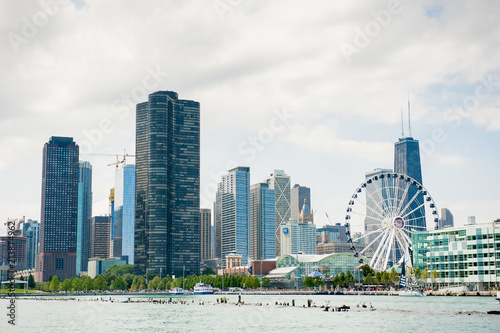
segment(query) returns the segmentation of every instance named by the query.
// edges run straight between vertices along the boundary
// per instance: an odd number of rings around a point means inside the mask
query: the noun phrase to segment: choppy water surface
[[[219,295],[195,296],[191,295],[172,297],[168,295],[130,297],[134,300],[151,298],[158,299],[180,299],[187,301],[188,305],[175,304],[121,303],[129,296],[111,296],[114,302],[88,301],[102,296],[86,296],[76,297],[79,301],[62,301],[63,297],[46,300],[21,299],[16,301],[16,327],[7,324],[7,310],[8,300],[0,298],[0,308],[5,309],[0,321],[0,332],[147,332],[151,331],[172,332],[227,332],[236,331],[263,332],[306,332],[312,330],[316,332],[425,332],[500,332],[500,316],[485,314],[490,310],[500,310],[500,306],[494,297],[444,297],[402,298],[395,296],[337,296],[329,295],[295,296],[242,295],[242,299],[247,305],[238,306],[233,304],[209,305],[208,302],[215,302]],[[347,305],[351,307],[350,312],[325,312],[318,308],[303,308],[307,303],[307,299],[311,299],[317,305],[327,304],[336,306]],[[377,309],[374,311],[362,311],[356,305],[364,303]],[[229,302],[236,303],[238,295],[228,295]],[[274,302],[289,303],[290,307],[276,306]],[[262,302],[262,306],[248,305]],[[101,297],[109,301],[110,295]],[[199,305],[199,301],[204,301],[206,305]],[[295,307],[290,306],[295,299]]]

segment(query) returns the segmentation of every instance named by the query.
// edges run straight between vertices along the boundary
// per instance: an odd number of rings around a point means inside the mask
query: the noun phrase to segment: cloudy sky
[[[500,217],[500,63],[500,20],[496,1],[368,1],[222,0],[164,1],[49,0],[45,1],[0,1],[0,219],[25,217],[40,220],[42,148],[51,136],[72,136],[81,147],[81,159],[90,161],[93,166],[94,215],[107,214],[109,189],[114,186],[113,154],[133,153],[135,148],[135,104],[147,99],[147,94],[159,90],[174,90],[183,98],[201,102],[202,133],[202,207],[212,207],[216,183],[224,171],[237,164],[251,167],[252,183],[260,181],[274,169],[284,169],[293,181],[312,188],[312,206],[318,226],[328,223],[325,211],[334,222],[341,222],[350,196],[370,169],[393,167],[394,142],[401,136],[401,107],[406,108],[409,93],[412,105],[412,134],[421,144],[424,183],[439,207],[452,210],[457,225],[464,225],[468,216],[475,215],[478,222],[487,222]],[[2,224],[0,234],[6,233]]]

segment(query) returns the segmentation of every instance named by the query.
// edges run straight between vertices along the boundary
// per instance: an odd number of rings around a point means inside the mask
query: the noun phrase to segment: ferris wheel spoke
[[[373,182],[376,186],[376,192],[378,195],[382,204],[382,205],[384,212],[390,213],[390,211],[385,198],[384,200],[383,190],[381,186],[378,181]],[[381,182],[382,184],[382,181]],[[387,217],[387,214],[386,215]]]
[[[397,213],[396,215],[399,215],[401,211],[401,209],[404,204],[404,198],[406,198],[407,194],[411,184],[409,183],[411,182],[407,182],[405,189],[402,195],[398,206]]]
[[[379,210],[378,212],[373,209],[373,208],[366,204],[365,205],[367,208],[374,212],[379,216],[382,218],[385,218],[384,210],[377,201],[369,192],[370,191],[366,191],[366,195],[372,200],[375,205]]]
[[[381,219],[377,219],[380,221],[385,217],[379,212],[366,204],[367,203],[361,200],[362,199],[357,198],[357,202],[358,202],[362,205],[367,209],[371,211],[381,218],[383,218]],[[352,213],[364,216],[366,216],[366,214],[358,213],[360,212],[351,211]],[[369,218],[371,219],[375,219],[374,217],[370,216]]]
[[[394,207],[395,202],[394,201],[394,197],[395,196],[391,195],[392,190],[391,192],[392,187],[390,186],[389,181],[391,179],[388,175],[386,178],[385,176],[385,185],[384,187],[386,191],[386,196],[388,199],[388,204],[390,205],[389,210],[392,216],[393,215],[394,215],[395,210]]]
[[[422,191],[417,191],[413,197],[408,202],[404,208],[405,209],[403,209],[397,213],[399,214],[397,215],[401,215],[403,212],[407,212],[406,211],[416,199],[421,192]]]
[[[361,254],[365,253],[378,239],[384,235],[384,233],[381,233],[367,245],[365,247],[360,253]],[[378,230],[371,232],[368,234],[363,237],[365,237],[370,235],[376,232],[380,232],[384,230],[382,229],[378,229]],[[359,237],[358,239],[360,239]]]
[[[370,263],[370,266],[374,267],[374,265],[373,265],[377,259],[381,250],[384,246],[384,244],[387,238],[390,233],[388,230],[386,230],[383,235],[384,235],[375,252]]]
[[[412,210],[412,211],[408,213],[401,217],[404,218],[402,219],[406,218],[406,217],[414,212],[415,212],[425,206],[425,200],[424,203],[423,203],[416,208]]]
[[[396,177],[394,184],[395,184],[394,192],[395,192],[394,196],[395,204],[395,212],[396,214],[399,209],[401,204],[399,203],[403,200],[399,200],[403,198],[399,196],[402,189],[402,185],[400,183],[400,177]]]
[[[388,231],[388,237],[384,237],[386,238],[381,243],[382,247],[380,248],[380,252],[376,253],[375,257],[374,255],[375,260],[374,267],[375,267],[381,271],[383,271],[383,266],[381,266],[381,265],[383,261],[389,245],[388,239],[392,238],[393,230],[392,231]]]
[[[395,231],[393,230],[391,233],[390,239],[386,248],[386,254],[384,264],[384,266],[382,267],[386,268],[388,264],[389,259],[391,252],[392,247],[394,240]]]

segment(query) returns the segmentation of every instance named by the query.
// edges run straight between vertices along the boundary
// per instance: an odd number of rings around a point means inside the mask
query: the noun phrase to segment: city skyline
[[[498,211],[500,175],[497,170],[500,159],[499,66],[495,61],[499,53],[498,23],[492,20],[491,1],[479,1],[471,4],[431,1],[401,4],[400,11],[393,13],[377,34],[366,35],[366,25],[383,20],[378,14],[388,10],[386,1],[375,1],[368,4],[331,4],[325,1],[313,7],[298,1],[263,3],[243,2],[221,15],[210,3],[196,2],[155,4],[153,13],[149,7],[126,2],[115,8],[90,0],[65,5],[29,38],[23,35],[24,17],[30,19],[43,9],[36,3],[3,3],[2,30],[3,89],[0,93],[3,109],[0,120],[3,135],[0,166],[0,219],[25,217],[40,221],[41,147],[52,135],[73,137],[81,151],[80,159],[93,165],[93,215],[109,214],[109,189],[114,186],[113,156],[85,155],[135,153],[135,104],[144,100],[149,93],[160,90],[175,90],[185,98],[200,101],[202,108],[201,208],[212,208],[219,176],[238,164],[252,168],[251,184],[259,182],[273,169],[284,169],[291,178],[291,184],[303,184],[313,190],[316,226],[328,224],[325,211],[334,223],[341,222],[351,193],[362,180],[367,170],[393,168],[393,145],[400,135],[400,108],[407,103],[408,90],[412,104],[412,137],[420,141],[424,182],[440,209],[446,207],[452,212],[456,226],[467,224],[467,216],[476,216],[477,223],[488,222],[500,217]],[[14,47],[9,37],[12,32],[27,40]],[[149,19],[139,25],[125,18],[134,15]],[[346,45],[352,45],[357,51],[346,57]],[[117,21],[109,22],[105,19],[116,10]],[[172,15],[172,21],[164,22],[165,11]],[[1,222],[0,235],[6,235],[6,227]],[[31,98],[18,99],[26,92]],[[193,22],[192,27],[181,20]]]

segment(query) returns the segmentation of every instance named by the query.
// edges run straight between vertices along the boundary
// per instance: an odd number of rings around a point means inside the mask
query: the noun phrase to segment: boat
[[[422,297],[426,296],[426,295],[425,291],[413,288],[408,286],[407,281],[404,256],[402,262],[402,267],[399,285],[400,292],[397,294],[401,297]]]
[[[496,300],[499,301],[500,304],[500,291],[497,291],[497,293]]]
[[[176,287],[174,288],[169,290],[170,294],[175,295],[182,295],[187,292],[182,288],[178,287]]]
[[[204,284],[201,281],[195,285],[193,293],[196,295],[207,294],[214,294],[215,290],[211,285]]]

